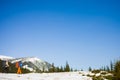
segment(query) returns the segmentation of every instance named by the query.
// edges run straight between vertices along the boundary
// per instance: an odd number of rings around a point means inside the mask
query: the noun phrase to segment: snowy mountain
[[[16,62],[21,61],[23,64],[23,68],[27,69],[32,72],[39,72],[44,71],[48,71],[50,67],[51,68],[52,67],[51,64],[50,64],[47,62],[40,59],[36,57],[27,57],[19,58],[15,58],[4,56],[0,56],[1,61],[2,60],[6,60],[7,59],[10,63],[15,65]]]
[[[18,58],[10,60],[11,63],[15,63],[19,61],[21,61],[23,64],[23,68],[29,69],[29,70],[34,72],[39,71],[37,72],[42,71],[48,71],[49,68],[51,68],[51,64],[50,64],[47,62],[42,60],[35,57],[26,57],[24,58]]]
[[[0,55],[0,59],[3,60],[9,60],[14,58],[12,57],[6,56]]]

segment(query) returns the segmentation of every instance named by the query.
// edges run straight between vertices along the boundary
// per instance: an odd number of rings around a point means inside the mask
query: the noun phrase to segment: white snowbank
[[[0,73],[0,80],[93,80],[91,78],[86,76],[82,76],[77,72],[66,72],[64,73],[36,73],[22,74],[10,74]]]

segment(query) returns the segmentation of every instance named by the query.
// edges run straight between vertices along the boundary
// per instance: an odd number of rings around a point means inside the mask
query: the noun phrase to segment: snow
[[[13,59],[12,57],[0,55],[0,59],[2,60],[6,60]]]
[[[101,73],[97,73],[95,76],[97,77],[101,75]]]
[[[45,62],[35,57],[26,57],[24,58],[19,58],[12,61],[11,63],[20,62],[18,61],[27,62],[34,62],[38,61],[41,62]]]
[[[32,58],[26,58],[25,62],[26,61],[34,62],[37,61],[43,62],[43,61],[35,57],[30,57]]]
[[[15,63],[20,61],[25,62],[32,62],[33,63],[37,61],[41,62],[45,62],[35,57],[26,57],[24,58],[17,58],[11,61],[11,63]]]
[[[91,75],[91,76],[95,75],[95,74],[89,71],[79,71],[79,74],[87,76],[87,75]]]
[[[19,59],[11,61],[11,63],[15,63],[21,61],[21,59]]]
[[[61,72],[63,73],[36,73],[22,74],[14,74],[10,73],[6,74],[4,73],[0,73],[0,80],[93,80],[89,77],[80,75],[78,72],[63,72],[65,73]]]
[[[33,68],[28,67],[28,65],[24,65],[23,68],[25,69],[29,69],[27,70],[33,71]]]

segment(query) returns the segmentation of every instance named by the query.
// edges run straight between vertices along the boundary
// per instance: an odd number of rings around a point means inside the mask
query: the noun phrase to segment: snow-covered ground
[[[66,72],[62,73],[36,73],[22,74],[17,74],[7,73],[9,74],[4,73],[0,73],[0,80],[93,80],[91,78],[86,76],[81,76],[83,75],[79,74],[79,72]]]

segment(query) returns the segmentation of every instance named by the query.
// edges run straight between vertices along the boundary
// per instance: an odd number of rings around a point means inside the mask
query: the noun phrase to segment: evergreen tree
[[[83,69],[80,70],[83,71]]]
[[[106,66],[108,73],[110,70],[109,66]]]
[[[106,67],[104,66],[103,70],[106,71]]]
[[[90,66],[88,70],[91,71],[92,71],[92,68]]]
[[[117,61],[116,62],[114,68],[114,72],[115,80],[120,80],[120,60],[119,60]]]
[[[65,71],[68,72],[70,71],[70,68],[68,62],[66,62]]]
[[[73,71],[72,67],[70,71],[73,72]]]
[[[52,65],[52,66],[49,70],[49,72],[55,72],[55,67],[53,62]]]
[[[43,72],[45,72],[45,66],[43,65],[42,73]]]
[[[64,72],[63,67],[61,65],[60,72]]]
[[[113,67],[114,67],[112,60],[110,63],[110,70],[113,71]]]
[[[55,70],[55,72],[60,72],[60,71],[59,67],[56,67]]]

